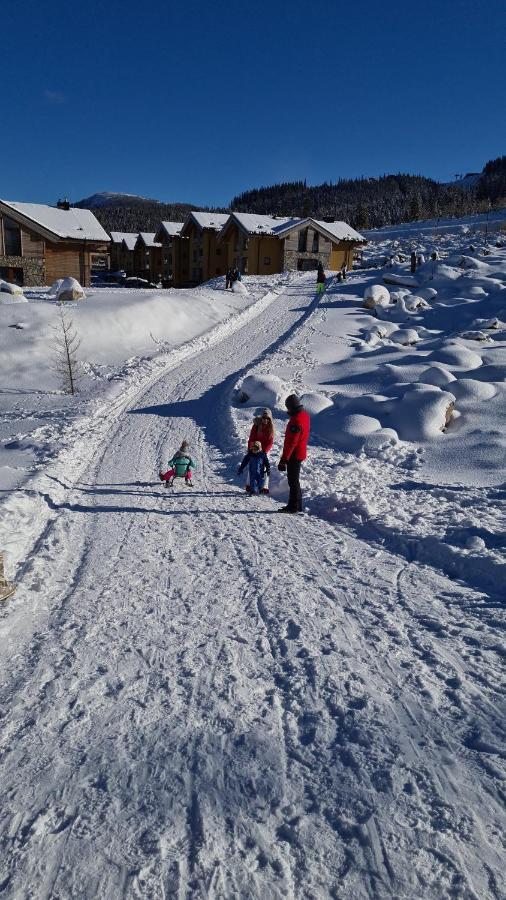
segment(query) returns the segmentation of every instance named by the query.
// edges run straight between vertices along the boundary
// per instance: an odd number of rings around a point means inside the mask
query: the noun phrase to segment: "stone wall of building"
[[[332,243],[319,232],[319,246],[318,251],[313,252],[312,250],[314,231],[312,228],[307,228],[307,242],[305,251],[299,251],[299,231],[295,231],[284,240],[284,255],[283,266],[284,270],[298,270],[298,260],[317,261],[322,263],[325,268],[329,268],[330,256],[332,248]]]
[[[0,268],[10,268],[21,269],[23,273],[23,286],[40,286],[45,284],[45,266],[43,257],[24,257],[0,255]]]

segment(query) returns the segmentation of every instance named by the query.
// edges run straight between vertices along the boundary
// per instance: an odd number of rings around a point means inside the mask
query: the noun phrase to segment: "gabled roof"
[[[200,230],[207,229],[213,230],[217,232],[221,230],[224,225],[229,218],[229,214],[203,212],[199,211],[192,211],[188,214],[180,234],[184,234],[188,227],[193,222]]]
[[[242,230],[249,234],[262,234],[275,236],[281,231],[289,227],[293,227],[302,221],[298,218],[233,212],[228,219],[226,224],[230,224],[235,221]]]
[[[140,232],[137,238],[136,243],[142,242],[147,248],[161,247],[161,244],[155,241],[155,233],[150,233]]]
[[[89,240],[103,242],[109,242],[110,238],[91,211],[77,208],[61,209],[47,205],[0,200],[0,209],[19,223],[40,232],[50,240],[61,239]]]
[[[127,233],[111,231],[111,239],[113,244],[120,243],[118,244],[124,243],[126,248],[129,250],[133,250],[139,233]]]
[[[183,227],[183,223],[175,222],[162,221],[159,226],[157,231],[155,234],[155,240],[162,241],[164,236],[170,238],[178,235]]]
[[[346,223],[341,221],[329,222],[321,221],[308,217],[291,223],[291,225],[284,226],[277,232],[280,237],[286,234],[295,227],[298,229],[310,226],[314,227],[329,238],[332,242],[347,241],[355,243],[367,243],[366,239]]]

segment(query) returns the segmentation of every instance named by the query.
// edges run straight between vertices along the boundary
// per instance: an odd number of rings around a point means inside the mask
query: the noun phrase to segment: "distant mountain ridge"
[[[342,220],[359,229],[375,228],[409,221],[466,215],[486,210],[490,203],[506,205],[506,155],[488,162],[480,173],[469,173],[453,182],[444,184],[422,176],[401,173],[373,178],[341,179],[309,187],[305,180],[272,185],[249,190],[233,198],[229,208],[211,208],[189,203],[164,203],[158,200],[123,193],[99,192],[74,204],[78,207],[92,209],[106,231],[155,232],[161,221],[183,221],[191,210],[207,210],[226,213],[230,209],[240,212],[335,219]]]

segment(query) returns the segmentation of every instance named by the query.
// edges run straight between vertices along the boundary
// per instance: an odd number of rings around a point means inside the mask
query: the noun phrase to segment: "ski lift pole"
[[[0,601],[5,600],[13,594],[15,590],[15,585],[7,580],[4,573],[4,556],[3,551],[0,551]]]

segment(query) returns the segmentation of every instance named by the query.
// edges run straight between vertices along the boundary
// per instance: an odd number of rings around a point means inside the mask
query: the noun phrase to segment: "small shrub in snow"
[[[64,310],[60,307],[60,321],[54,328],[54,338],[52,346],[54,361],[54,370],[60,380],[63,389],[66,393],[75,394],[81,372],[77,356],[77,352],[81,344],[74,327],[73,322]]]
[[[390,302],[390,295],[388,290],[384,285],[374,284],[367,287],[364,292],[363,305],[366,309],[373,309],[378,305],[388,305]]]

